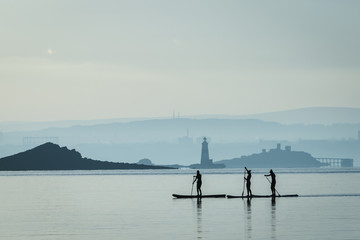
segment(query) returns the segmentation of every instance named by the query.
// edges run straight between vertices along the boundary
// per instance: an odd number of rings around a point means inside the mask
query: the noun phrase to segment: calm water
[[[193,199],[173,199],[171,193],[191,194],[193,170],[133,171],[64,171],[42,172],[0,172],[0,239],[174,239],[349,239],[360,239],[360,169],[345,170],[313,169],[308,170],[296,169],[287,170],[275,169],[277,176],[277,189],[280,194],[299,194],[300,198],[286,198],[278,199],[274,202],[270,199],[254,199],[250,201],[239,199],[203,199],[200,203]],[[226,194],[241,195],[243,188],[243,169],[235,170],[203,170],[203,194]],[[270,185],[263,175],[268,170],[260,169],[253,169],[252,194],[270,194]]]

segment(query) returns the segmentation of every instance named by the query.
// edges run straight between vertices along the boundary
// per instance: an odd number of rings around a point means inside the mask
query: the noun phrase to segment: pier
[[[328,164],[329,165],[324,167],[327,167],[339,168],[348,167],[353,167],[353,159],[347,158],[315,158],[320,162],[326,164]]]

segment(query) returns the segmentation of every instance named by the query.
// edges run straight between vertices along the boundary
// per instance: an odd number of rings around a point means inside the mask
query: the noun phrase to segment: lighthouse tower
[[[203,139],[204,140],[202,144],[201,159],[201,165],[204,166],[208,166],[212,164],[212,160],[209,159],[209,157],[208,144],[206,140],[207,140],[205,136]]]

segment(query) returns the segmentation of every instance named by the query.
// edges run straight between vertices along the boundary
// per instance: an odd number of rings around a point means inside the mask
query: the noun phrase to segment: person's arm
[[[197,178],[197,176],[193,176],[194,181],[193,179],[193,184],[196,182]]]

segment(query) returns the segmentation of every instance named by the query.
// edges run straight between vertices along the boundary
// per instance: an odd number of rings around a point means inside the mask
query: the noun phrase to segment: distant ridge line
[[[309,108],[288,109],[290,110],[275,111],[260,113],[249,114],[239,115],[197,115],[193,115],[183,116],[185,117],[197,119],[215,118],[216,119],[256,119],[266,121],[271,121],[286,124],[324,124],[347,123],[360,123],[360,108],[346,107],[307,107]]]
[[[212,114],[194,115],[184,115],[180,117],[157,117],[119,118],[104,119],[92,120],[72,120],[56,121],[34,122],[30,121],[14,122],[0,122],[0,131],[3,132],[26,131],[36,131],[51,128],[67,128],[77,126],[85,126],[104,125],[120,123],[127,123],[148,121],[189,119],[198,120],[212,119],[227,120],[259,120],[269,122],[274,122],[284,124],[301,124],[310,125],[317,124],[328,125],[341,123],[360,124],[360,108],[342,107],[310,107],[308,108],[303,108],[280,111],[250,114],[240,115]]]

